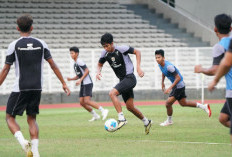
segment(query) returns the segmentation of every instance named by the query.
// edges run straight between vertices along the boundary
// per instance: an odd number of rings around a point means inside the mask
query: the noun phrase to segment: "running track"
[[[40,109],[47,109],[64,108],[76,108],[81,107],[79,103],[70,103],[68,104],[42,104],[40,105]],[[156,105],[164,105],[165,103],[165,101],[137,101],[133,103],[137,106],[141,106],[145,105],[143,106]],[[205,103],[214,104],[220,104],[225,102],[225,100],[205,100],[204,104]],[[114,105],[110,102],[98,102],[99,105],[104,106],[112,106]],[[6,106],[0,106],[0,111],[4,111],[6,110]],[[201,100],[197,100],[197,102],[201,102]],[[178,104],[178,102],[174,103],[177,104]],[[125,105],[124,102],[123,105]]]

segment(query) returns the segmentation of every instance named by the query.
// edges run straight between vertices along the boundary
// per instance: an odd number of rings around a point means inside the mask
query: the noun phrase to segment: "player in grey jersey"
[[[231,26],[232,20],[230,16],[225,14],[220,14],[214,17],[215,26],[214,30],[219,40],[219,42],[214,45],[212,55],[213,53],[213,62],[211,67],[209,68],[204,68],[200,65],[196,65],[194,69],[194,72],[197,73],[202,73],[206,75],[211,76],[215,75],[218,70],[220,62],[224,57],[224,55],[226,51],[229,47],[229,43],[231,39],[230,34],[231,30]],[[229,107],[229,102],[231,102],[232,98],[232,90],[230,89],[228,90],[227,88],[226,93],[226,101],[223,106],[220,113],[219,118],[220,123],[226,127],[230,128],[231,127],[231,123],[230,121],[231,115]],[[226,74],[226,78],[232,78],[231,74],[228,74],[227,76]],[[232,70],[232,69],[230,70],[231,72]]]
[[[49,63],[51,68],[54,72],[62,84],[65,91],[69,96],[70,92],[67,86],[59,69],[53,60],[47,45],[44,41],[30,36],[33,26],[32,27],[33,20],[30,15],[22,15],[17,20],[17,29],[20,33],[21,37],[17,40],[13,41],[9,46],[7,52],[5,64],[0,74],[0,85],[3,83],[9,71],[12,64],[15,64],[16,77],[14,87],[12,92],[9,98],[7,103],[6,116],[6,121],[11,132],[15,137],[26,152],[28,157],[39,157],[38,144],[39,146],[39,130],[38,125],[36,121],[36,115],[39,114],[39,106],[42,88],[43,73],[43,63],[44,59]],[[31,140],[31,142],[27,141],[20,130],[20,127],[17,123],[15,119],[16,115],[22,115],[26,109],[27,119]]]
[[[118,98],[118,95],[122,95],[124,101],[128,110],[141,120],[143,121],[145,128],[145,134],[148,134],[152,123],[152,121],[147,119],[134,105],[134,96],[133,89],[136,85],[136,79],[134,73],[133,74],[134,70],[133,64],[128,54],[132,54],[136,55],[137,65],[137,71],[139,76],[142,77],[144,76],[144,72],[141,70],[140,65],[141,59],[141,55],[140,51],[128,46],[114,46],[113,40],[113,36],[109,33],[105,33],[101,38],[101,45],[102,45],[104,49],[99,60],[97,68],[97,73],[96,77],[99,81],[101,78],[101,70],[103,66],[103,65],[106,61],[108,62],[118,78],[119,78],[120,82],[110,91],[109,95],[111,99],[118,114],[118,129],[119,129],[127,123],[127,122],[123,114],[120,102]]]
[[[91,102],[93,84],[92,80],[89,74],[89,70],[86,65],[79,57],[79,48],[77,47],[71,47],[70,50],[70,55],[71,57],[74,61],[74,71],[75,69],[76,76],[72,78],[68,77],[67,80],[69,81],[73,80],[77,80],[76,82],[76,86],[80,85],[80,92],[79,94],[81,107],[82,105],[87,111],[91,113],[93,117],[89,121],[91,122],[100,119],[100,117],[92,108],[92,107],[101,111],[102,115],[102,121],[103,119],[104,121],[108,114],[108,109],[104,109],[103,107],[98,105],[96,102],[92,101]]]

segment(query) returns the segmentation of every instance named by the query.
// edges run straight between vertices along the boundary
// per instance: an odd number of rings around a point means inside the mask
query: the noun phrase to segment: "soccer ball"
[[[107,131],[112,132],[116,131],[116,130],[118,126],[118,124],[116,120],[114,119],[108,119],[105,123],[105,128]]]

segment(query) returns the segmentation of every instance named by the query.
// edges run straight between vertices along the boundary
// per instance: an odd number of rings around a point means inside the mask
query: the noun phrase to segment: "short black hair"
[[[156,50],[155,53],[155,55],[162,55],[160,56],[164,57],[164,50],[160,49],[161,50]]]
[[[25,32],[25,33],[29,32],[31,27],[33,23],[33,19],[31,15],[27,14],[26,14],[24,15],[23,15],[17,18],[17,24],[21,32]]]
[[[225,14],[220,14],[216,16],[215,16],[214,20],[215,24],[215,26],[218,30],[219,33],[224,34],[228,34],[230,32],[231,24],[232,20],[230,16]]]
[[[75,46],[74,46],[70,48],[70,51],[74,51],[75,53],[79,53],[79,48]]]
[[[106,34],[102,35],[101,40],[101,45],[110,44],[113,42],[113,38],[112,34],[108,33],[104,33]]]

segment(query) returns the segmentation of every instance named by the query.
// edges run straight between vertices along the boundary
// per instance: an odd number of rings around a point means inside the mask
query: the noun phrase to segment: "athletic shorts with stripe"
[[[182,98],[186,98],[187,97],[185,93],[185,87],[181,88],[176,88],[176,86],[174,87],[173,88],[170,94],[169,93],[169,97],[170,97],[174,96],[176,100],[181,100]]]
[[[114,88],[118,90],[118,91],[122,96],[125,103],[126,103],[126,101],[130,98],[134,98],[133,88],[136,86],[137,81],[134,74],[130,74],[126,75],[123,79],[120,79],[120,81]]]
[[[93,83],[89,83],[91,84],[81,85],[80,90],[79,97],[83,97],[88,96],[92,97],[92,95]]]
[[[18,115],[22,116],[24,111],[26,110],[26,114],[29,115],[34,115],[39,114],[39,107],[41,96],[41,90],[32,90],[34,91],[29,91],[13,92],[11,93],[7,103],[6,113],[11,115],[14,116]]]

